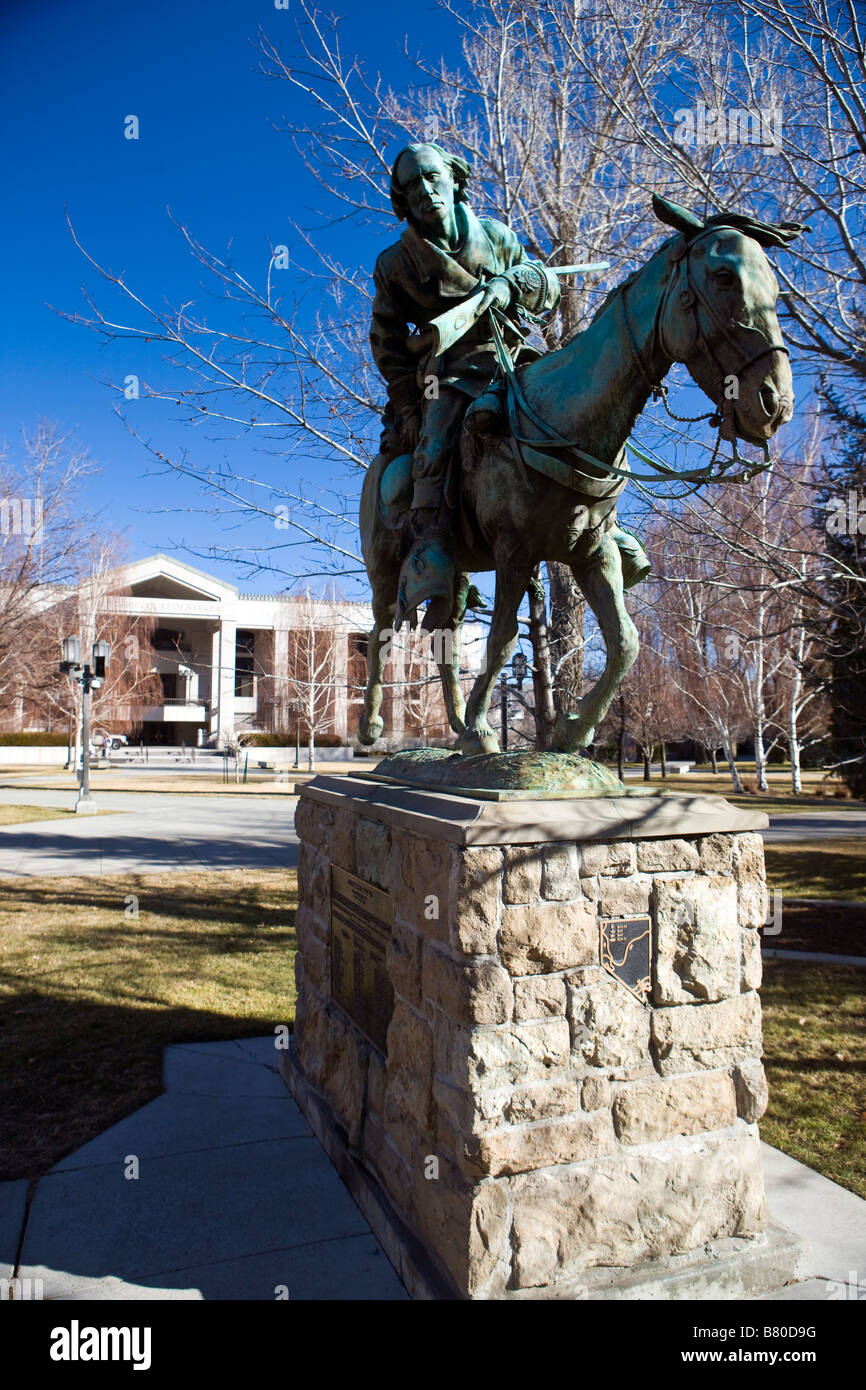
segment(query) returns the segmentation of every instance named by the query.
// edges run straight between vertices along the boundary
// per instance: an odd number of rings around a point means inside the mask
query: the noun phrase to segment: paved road
[[[88,875],[160,872],[178,869],[213,869],[293,867],[297,864],[298,844],[293,825],[296,798],[205,797],[100,792],[98,817],[72,817],[0,828],[0,876]],[[77,792],[9,790],[0,793],[2,800],[11,804],[73,808]]]
[[[296,798],[235,796],[228,794],[186,796],[167,793],[99,792],[99,817],[79,817],[0,827],[0,876],[68,875],[138,872],[162,872],[178,868],[212,868],[295,867],[298,842],[293,827]],[[769,844],[843,837],[866,836],[866,812],[839,810],[773,816],[765,838]],[[7,787],[0,789],[0,803],[72,809],[78,792]]]
[[[774,815],[770,817],[770,829],[763,834],[767,843],[781,843],[794,841],[807,842],[823,839],[866,836],[866,812],[860,811],[829,811],[796,813],[788,815]]]

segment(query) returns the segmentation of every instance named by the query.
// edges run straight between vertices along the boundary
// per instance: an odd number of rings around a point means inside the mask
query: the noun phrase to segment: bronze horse
[[[530,436],[545,451],[537,424],[579,447],[573,456],[579,490],[527,466],[509,435],[473,435],[469,417],[461,438],[461,488],[476,531],[477,545],[458,541],[457,556],[464,591],[471,572],[495,570],[496,589],[485,663],[466,702],[459,684],[461,603],[450,625],[451,638],[437,656],[449,721],[464,755],[498,751],[498,740],[486,717],[494,687],[518,636],[518,610],[537,563],[551,560],[569,565],[604,635],[606,662],[602,675],[574,710],[557,719],[554,749],[571,754],[587,746],[638,652],[638,634],[625,608],[621,554],[611,534],[616,524],[616,499],[627,483],[624,445],[641,411],[674,362],[683,363],[716,408],[723,438],[763,444],[793,415],[792,377],[775,310],[780,287],[761,246],[783,247],[805,228],[789,223],[773,226],[738,214],[718,215],[703,223],[687,211],[655,195],[652,203],[659,219],[676,230],[644,266],[611,292],[587,328],[564,346],[517,370],[523,410],[516,420],[524,440]],[[388,461],[380,455],[367,471],[360,506],[362,549],[371,586],[374,623],[368,646],[368,682],[358,738],[370,745],[384,732],[380,714],[385,660],[392,637],[400,562],[400,532],[383,524],[379,509],[380,482]]]

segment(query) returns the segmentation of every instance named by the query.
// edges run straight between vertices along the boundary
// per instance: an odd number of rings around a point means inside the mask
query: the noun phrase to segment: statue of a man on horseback
[[[588,747],[638,652],[638,635],[624,602],[624,593],[647,574],[649,564],[638,541],[617,522],[617,505],[628,482],[743,483],[769,463],[768,442],[794,413],[791,370],[775,310],[780,287],[764,251],[785,249],[805,228],[795,223],[772,224],[729,210],[704,219],[656,194],[653,211],[674,234],[608,294],[585,329],[545,355],[524,347],[524,326],[559,303],[558,273],[598,267],[546,267],[528,257],[512,230],[497,221],[476,218],[465,201],[468,165],[431,144],[404,149],[393,167],[391,193],[395,213],[409,222],[401,239],[377,260],[371,345],[389,392],[382,444],[363,481],[359,521],[374,618],[368,646],[368,681],[358,741],[371,745],[382,735],[384,674],[394,628],[426,600],[425,628],[450,633],[437,658],[449,723],[457,737],[454,775],[465,786],[476,757],[480,777],[507,775],[484,761],[499,745],[487,716],[495,683],[518,638],[518,611],[539,564],[548,560],[568,566],[599,626],[605,646],[605,666],[591,688],[557,720],[552,741],[557,755],[578,755]],[[708,464],[683,472],[633,442],[630,433],[651,396],[671,414],[664,379],[674,363],[682,363],[714,408],[704,416],[719,433]],[[484,662],[467,699],[459,679],[460,629],[467,608],[476,606],[471,574],[493,571],[496,587]],[[765,450],[763,464],[738,454],[737,439]],[[719,455],[723,441],[732,447],[729,461]]]
[[[393,456],[411,454],[412,495],[403,532],[405,554],[399,582],[396,627],[423,602],[430,601],[425,626],[432,629],[449,620],[454,600],[456,572],[454,547],[455,451],[466,408],[476,399],[479,415],[484,409],[483,396],[497,369],[491,307],[500,309],[504,345],[513,362],[520,352],[524,361],[534,350],[525,348],[518,314],[536,317],[555,308],[561,296],[558,275],[528,256],[513,231],[498,220],[477,217],[465,199],[470,167],[435,144],[412,144],[399,153],[392,170],[390,193],[395,215],[408,224],[399,241],[379,256],[374,273],[375,295],[370,336],[373,357],[389,388],[382,451]],[[448,343],[431,321],[466,304],[465,316],[450,314]]]

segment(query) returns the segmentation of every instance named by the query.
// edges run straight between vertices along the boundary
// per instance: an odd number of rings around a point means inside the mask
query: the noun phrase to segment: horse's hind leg
[[[393,638],[393,623],[395,614],[398,571],[384,579],[379,579],[374,587],[372,603],[374,625],[369,635],[367,655],[368,678],[364,702],[364,711],[359,722],[357,736],[360,743],[366,745],[374,744],[384,731],[384,722],[380,714],[383,695],[384,668],[390,655]]]
[[[622,681],[637,657],[639,646],[638,633],[625,608],[620,554],[610,534],[604,536],[589,562],[584,566],[572,566],[575,578],[599,623],[606,649],[606,665],[596,685],[579,701],[577,713],[560,715],[554,730],[554,747],[561,752],[577,752],[593,741],[596,727],[606,713]]]

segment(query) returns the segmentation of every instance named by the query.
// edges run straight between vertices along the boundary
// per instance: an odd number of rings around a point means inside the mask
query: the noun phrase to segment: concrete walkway
[[[180,869],[288,868],[297,865],[298,843],[294,827],[295,797],[253,799],[223,795],[191,799],[181,796],[108,792],[98,794],[99,816],[73,817],[0,827],[0,876],[90,875],[163,872]],[[77,792],[21,790],[2,792],[3,802],[73,808]]]
[[[406,1300],[406,1292],[278,1075],[274,1038],[170,1047],[165,1054],[165,1093],[62,1161],[39,1182],[27,1214],[25,1181],[0,1184],[0,1276],[42,1281],[42,1297],[61,1301],[148,1299],[171,1300]],[[866,1294],[866,1246],[866,1202],[765,1144],[764,1149],[768,1202],[773,1219],[807,1237],[813,1245],[815,1277],[767,1299],[853,1299]],[[35,1285],[20,1284],[21,1294],[33,1296]]]
[[[38,1183],[26,1222],[17,1277],[42,1281],[43,1298],[62,1301],[146,1299],[241,1300],[402,1300],[408,1297],[388,1261],[280,1079],[273,1037],[236,1042],[169,1047],[165,1055],[165,1093],[65,1159]],[[0,1263],[12,1261],[21,1227],[26,1183],[0,1184]]]

